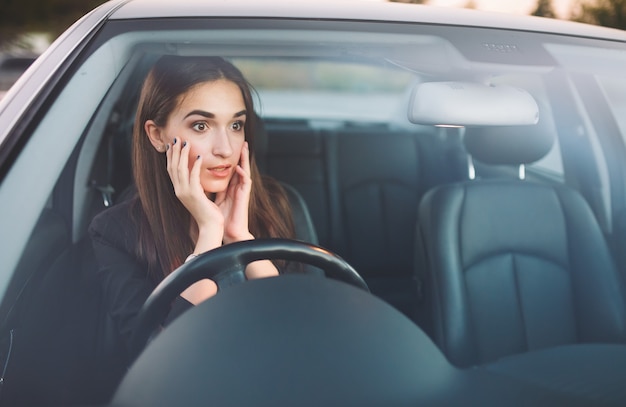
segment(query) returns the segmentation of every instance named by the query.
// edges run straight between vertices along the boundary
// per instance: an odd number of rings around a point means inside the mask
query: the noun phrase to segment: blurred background
[[[0,0],[0,97],[47,46],[68,27],[82,16],[106,0]],[[551,18],[565,19],[621,29],[626,29],[626,0],[362,0],[366,1],[386,1],[421,4],[444,7],[463,7],[491,11],[533,15]],[[301,1],[316,1],[314,0],[297,0]]]

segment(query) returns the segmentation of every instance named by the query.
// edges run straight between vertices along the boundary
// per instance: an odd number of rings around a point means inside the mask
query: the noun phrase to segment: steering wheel
[[[359,274],[347,262],[337,255],[318,246],[290,239],[256,239],[225,245],[205,253],[184,264],[172,272],[158,285],[145,302],[138,316],[137,325],[131,341],[131,352],[134,357],[138,356],[149,340],[156,332],[169,311],[172,301],[191,284],[206,278],[213,280],[220,290],[246,280],[245,269],[248,264],[260,260],[283,260],[299,262],[317,267],[323,270],[326,276],[352,285],[369,292],[368,286]]]

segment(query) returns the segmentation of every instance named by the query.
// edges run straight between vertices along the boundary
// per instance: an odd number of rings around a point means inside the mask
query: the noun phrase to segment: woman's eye
[[[243,129],[244,127],[244,123],[240,121],[237,121],[233,123],[231,127],[233,131],[239,131]]]
[[[206,123],[202,122],[197,122],[199,123],[194,123],[192,127],[195,130],[201,132],[206,130],[208,126],[207,125]]]

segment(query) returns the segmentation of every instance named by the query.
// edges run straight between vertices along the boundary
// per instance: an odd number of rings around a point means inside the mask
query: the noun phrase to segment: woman
[[[138,311],[156,285],[166,276],[185,262],[200,254],[225,244],[262,237],[294,237],[293,224],[287,198],[277,183],[259,175],[252,152],[254,121],[253,103],[249,86],[243,76],[233,65],[221,58],[164,56],[159,59],[149,73],[142,87],[133,135],[133,172],[138,195],[99,214],[91,223],[90,232],[99,263],[109,325],[127,351]],[[190,307],[203,301],[215,294],[218,288],[211,280],[201,280],[185,290],[174,303],[165,324]],[[258,261],[249,265],[245,271],[247,278],[259,278],[279,275],[276,265],[269,261]]]

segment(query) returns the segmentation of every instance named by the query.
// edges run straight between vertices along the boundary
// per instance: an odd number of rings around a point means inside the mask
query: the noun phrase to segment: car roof
[[[109,19],[135,19],[185,17],[233,17],[258,18],[315,19],[390,22],[402,22],[510,29],[514,30],[563,34],[581,37],[598,38],[626,41],[626,31],[562,20],[483,11],[463,8],[442,7],[381,1],[349,0],[318,0],[306,2],[275,0],[178,0],[174,2],[170,0],[128,0],[110,14]]]

